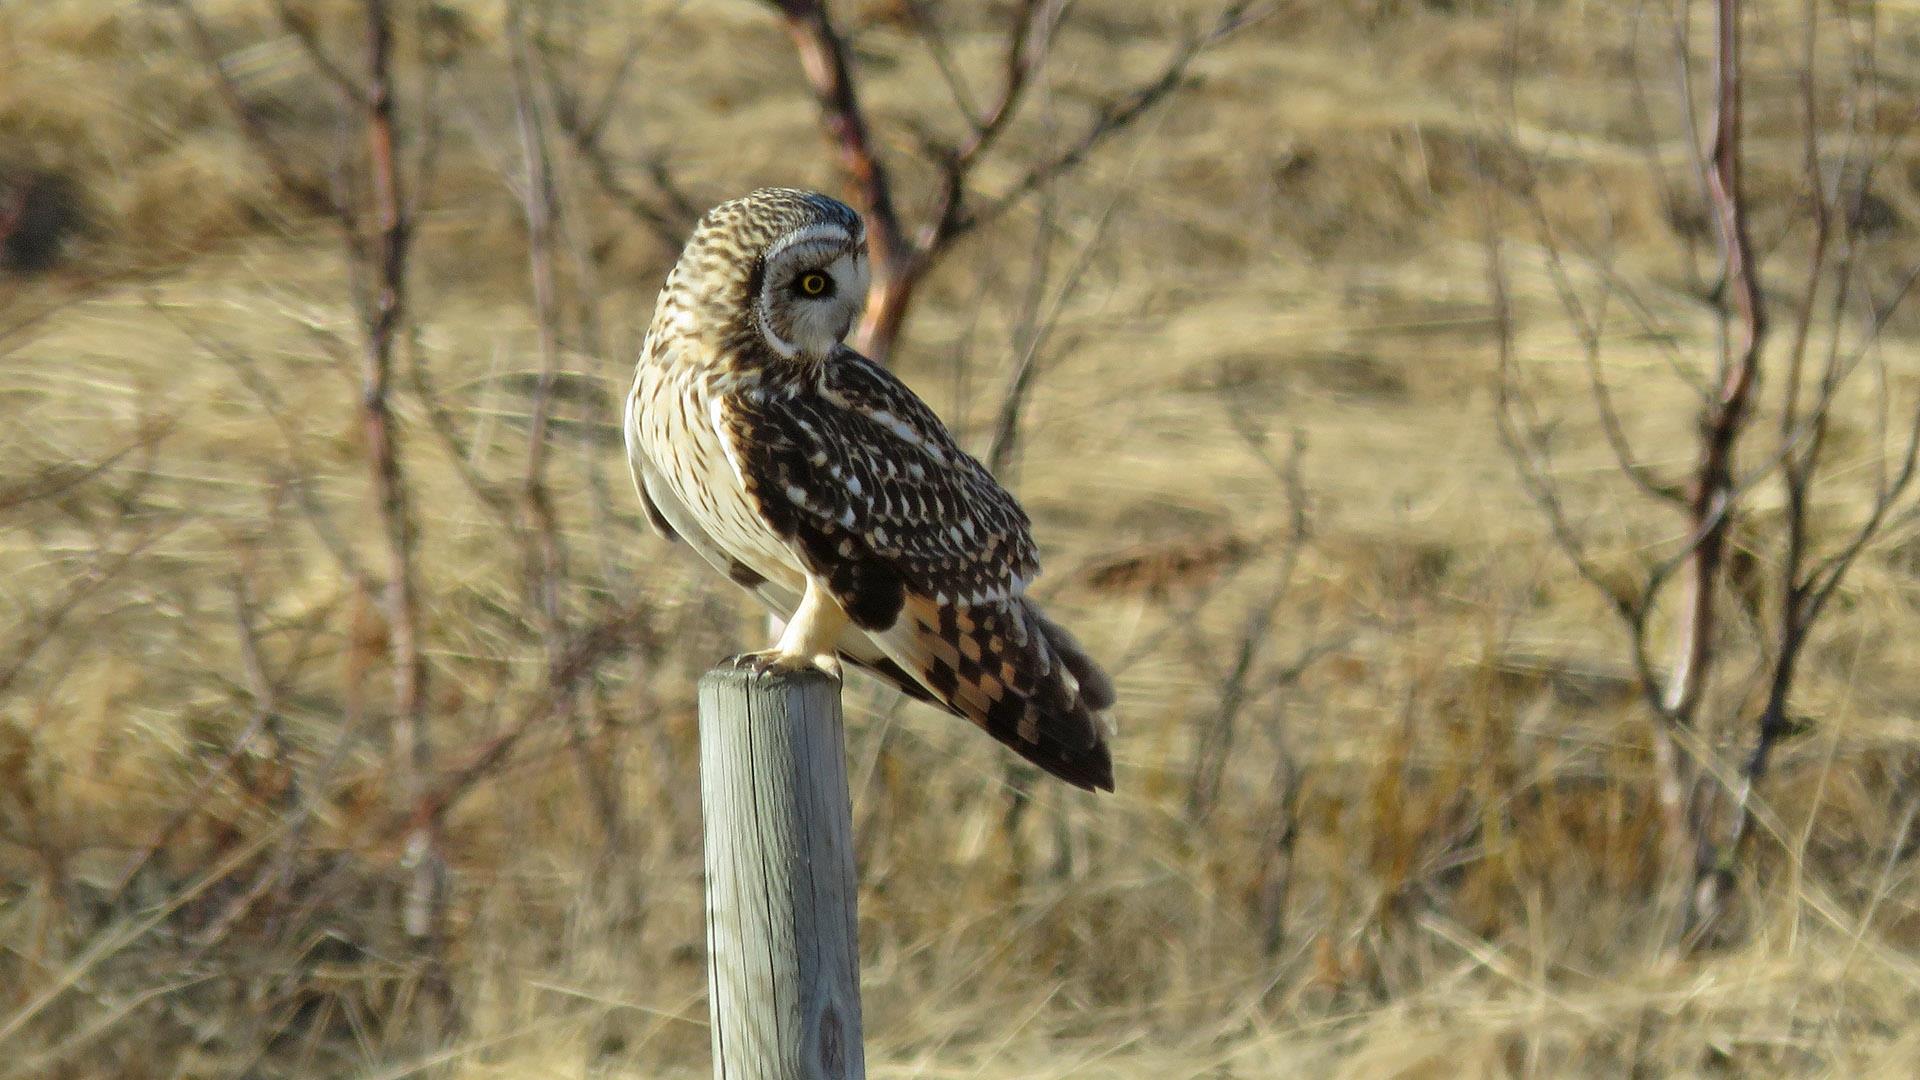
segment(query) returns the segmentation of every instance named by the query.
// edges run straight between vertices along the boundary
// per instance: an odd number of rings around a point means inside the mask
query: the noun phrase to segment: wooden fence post
[[[699,686],[700,757],[705,861],[710,1015],[715,1077],[725,1080],[864,1080],[856,933],[856,883],[838,680],[818,671],[764,674],[724,667],[707,672]]]

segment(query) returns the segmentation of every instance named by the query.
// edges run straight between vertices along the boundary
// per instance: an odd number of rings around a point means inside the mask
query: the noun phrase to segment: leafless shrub
[[[429,64],[420,103],[402,102],[396,55],[402,13],[381,0],[357,6],[360,61],[342,60],[331,35],[309,10],[287,1],[275,4],[276,23],[335,99],[341,140],[324,183],[266,118],[228,71],[227,54],[210,22],[191,0],[168,2],[253,153],[291,200],[336,222],[358,317],[353,336],[314,324],[310,339],[327,353],[360,369],[357,402],[380,540],[375,557],[365,558],[355,533],[312,496],[314,470],[273,380],[254,359],[189,323],[181,329],[228,365],[283,431],[290,484],[304,515],[355,585],[354,595],[380,594],[380,618],[357,635],[353,653],[382,652],[393,679],[391,712],[404,792],[394,820],[410,885],[398,912],[406,932],[425,946],[421,1000],[435,1017],[422,1026],[431,1043],[458,1023],[445,960],[445,923],[450,881],[443,836],[448,813],[478,782],[497,774],[526,734],[555,724],[566,730],[610,851],[618,853],[621,822],[617,785],[591,750],[577,701],[598,668],[625,648],[644,613],[631,605],[587,611],[571,597],[570,553],[549,487],[557,387],[563,373],[555,260],[559,249],[558,198],[550,164],[548,102],[538,99],[521,8],[511,7],[508,44],[521,167],[510,183],[523,210],[541,363],[530,396],[524,466],[517,481],[504,483],[469,466],[475,457],[470,427],[444,399],[421,357],[408,282],[419,214],[431,204],[435,162],[444,138],[436,65]],[[410,475],[422,450],[401,434],[399,397],[407,392],[428,420],[423,432],[457,467],[475,501],[493,515],[521,553],[522,628],[546,652],[545,690],[504,730],[465,752],[448,750],[437,719],[419,563],[428,547]],[[249,602],[238,601],[258,716],[206,778],[231,767],[272,722],[274,691],[260,664]],[[260,882],[283,887],[304,856],[290,847]],[[349,673],[348,702],[360,702],[360,676],[379,662],[368,656]],[[192,810],[184,806],[147,850],[159,850]],[[301,810],[286,835],[297,844],[310,810]],[[228,927],[253,904],[247,898],[218,921]],[[359,728],[352,703],[339,747]],[[252,591],[241,578],[236,598]]]
[[[1717,932],[1760,926],[1741,946],[1665,967],[1666,918],[1695,880],[1701,848],[1668,845],[1645,722],[1666,698],[1693,574],[1699,413],[1720,396],[1718,334],[1741,318],[1715,273],[1717,219],[1675,83],[1708,102],[1712,7],[1590,5],[1299,4],[1206,48],[1147,110],[1026,189],[1214,28],[1228,0],[951,5],[829,0],[826,11],[909,255],[941,215],[949,158],[997,123],[961,183],[962,226],[910,289],[891,358],[1035,512],[1049,570],[1036,587],[1120,678],[1119,794],[1097,800],[1028,781],[987,741],[855,678],[847,692],[875,1069],[989,1077],[1097,1073],[1880,1074],[1906,1061],[1916,806],[1911,724],[1912,494],[1894,503],[1840,580],[1829,566],[1901,471],[1915,342],[1911,305],[1878,323],[1912,268],[1915,158],[1895,77],[1913,55],[1884,7],[1822,8],[1810,110],[1783,29],[1802,8],[1753,5],[1743,167],[1761,312],[1773,315],[1735,445],[1707,671],[1690,728],[1671,728],[1685,820],[1730,858]],[[387,397],[409,504],[432,761],[417,792],[397,747],[387,543],[362,408],[379,235],[365,135],[366,13],[363,0],[289,0],[180,6],[79,1],[7,8],[0,141],[80,181],[100,212],[53,273],[0,278],[0,963],[0,1075],[668,1075],[705,1065],[691,677],[756,636],[751,607],[639,526],[612,420],[659,280],[698,210],[755,183],[841,184],[783,4],[388,2],[408,274]],[[1832,587],[1798,650],[1779,735],[1731,826],[1779,663],[1790,458],[1814,446],[1811,408],[1831,402],[1806,478],[1803,582]],[[441,1038],[429,946],[406,935],[408,837],[426,834],[444,858],[445,968],[463,1035]],[[1484,352],[1506,337],[1507,422],[1582,559],[1571,573],[1480,412]],[[1816,129],[1829,233],[1792,424],[1782,418],[1814,220],[1803,127]],[[1502,58],[1515,62],[1513,146],[1486,137]],[[1641,664],[1607,621],[1612,596],[1641,616]],[[1482,282],[1484,226],[1499,239],[1493,313]],[[1877,67],[1879,102],[1843,90]]]
[[[1047,156],[1022,164],[1017,178],[996,195],[978,192],[975,174],[1026,103],[1045,66],[1071,6],[1058,0],[1021,0],[1008,12],[1002,65],[991,94],[980,100],[957,68],[930,5],[908,2],[906,19],[938,64],[966,134],[956,143],[924,130],[915,133],[922,157],[939,179],[930,209],[917,229],[902,216],[892,176],[861,104],[857,80],[845,40],[821,0],[767,0],[785,19],[819,109],[825,132],[847,178],[856,205],[868,222],[872,285],[865,316],[850,341],[856,348],[884,362],[899,335],[917,286],[955,241],[1082,166],[1101,145],[1130,128],[1186,83],[1191,67],[1207,50],[1267,12],[1263,5],[1237,1],[1224,6],[1211,26],[1180,43],[1157,73],[1138,85],[1119,89],[1098,105],[1083,131]]]
[[[611,346],[598,305],[598,239],[608,227],[588,216],[585,190],[609,197],[670,252],[699,209],[664,154],[617,163],[605,139],[644,43],[636,40],[595,88],[587,90],[560,17],[544,7],[508,5],[503,40],[512,141],[492,141],[483,122],[466,125],[521,214],[536,338],[518,467],[509,477],[486,465],[499,436],[468,417],[435,376],[420,339],[434,319],[413,288],[421,222],[433,212],[450,117],[477,119],[470,105],[447,96],[466,39],[410,6],[370,0],[336,11],[291,0],[274,0],[266,29],[325,97],[301,106],[326,113],[334,144],[286,123],[281,105],[260,95],[237,59],[255,43],[190,0],[162,1],[214,96],[292,216],[315,214],[335,227],[355,317],[346,327],[298,314],[307,343],[353,377],[374,540],[322,493],[330,468],[316,458],[314,422],[298,414],[268,363],[196,317],[154,306],[189,342],[221,362],[280,433],[276,481],[287,511],[268,528],[305,527],[329,555],[345,590],[333,617],[348,621],[336,735],[316,758],[280,730],[290,688],[315,678],[306,659],[287,658],[257,599],[274,575],[253,569],[252,540],[235,538],[238,566],[229,582],[246,717],[120,870],[113,894],[136,896],[204,817],[200,803],[234,784],[281,808],[271,844],[236,835],[216,856],[240,858],[191,909],[200,954],[256,932],[259,920],[305,920],[294,886],[313,892],[361,887],[314,865],[315,831],[346,792],[370,779],[353,764],[354,748],[391,716],[399,803],[359,834],[358,843],[394,844],[407,882],[393,912],[423,958],[406,1006],[426,1005],[423,1051],[457,1027],[460,1011],[445,964],[451,873],[445,839],[454,808],[504,775],[533,735],[561,732],[614,868],[629,842],[600,671],[609,660],[653,636],[654,609],[611,583],[632,571],[617,539],[631,517],[599,483],[604,445],[591,434],[612,409],[597,388],[578,395],[571,357],[603,355]],[[1145,80],[1094,104],[1087,125],[1030,162],[1008,157],[1015,181],[986,193],[973,178],[1030,99],[1070,5],[1030,2],[1008,14],[1003,66],[991,101],[975,104],[929,10],[912,13],[913,32],[949,74],[964,137],[951,146],[924,132],[916,136],[936,184],[927,223],[909,236],[860,105],[850,52],[822,6],[781,5],[838,151],[875,226],[877,292],[863,342],[883,356],[899,333],[914,289],[955,241],[1026,199],[1042,203],[1026,305],[1010,330],[1011,357],[983,450],[1001,470],[1014,468],[1024,407],[1038,382],[1060,309],[1075,293],[1105,234],[1097,225],[1071,261],[1055,265],[1050,189],[1187,83],[1194,61],[1257,14],[1251,5],[1229,5]],[[475,723],[454,712],[475,667],[507,668],[498,648],[452,659],[433,575],[443,511],[423,509],[420,475],[448,462],[473,505],[518,556],[513,608],[492,614],[513,639],[536,645],[545,668],[531,695],[486,703],[482,738],[458,745]],[[559,510],[553,479],[567,432],[580,432],[576,446],[599,538],[580,550]],[[383,670],[394,680],[386,702],[369,690]],[[641,896],[632,886],[612,901],[633,907]],[[256,765],[281,779],[255,783]],[[1009,808],[1014,832],[1024,799]]]
[[[1806,726],[1793,704],[1796,677],[1830,603],[1863,551],[1883,534],[1913,484],[1920,445],[1920,410],[1895,404],[1879,336],[1916,280],[1911,272],[1886,277],[1878,262],[1866,205],[1878,166],[1912,121],[1888,135],[1865,119],[1887,91],[1871,29],[1855,34],[1848,16],[1807,8],[1798,29],[1804,43],[1793,88],[1799,123],[1797,160],[1766,159],[1771,191],[1791,183],[1772,260],[1775,286],[1764,283],[1749,165],[1756,161],[1743,113],[1752,85],[1743,46],[1750,16],[1736,0],[1717,0],[1711,10],[1709,123],[1701,130],[1691,34],[1696,5],[1682,3],[1665,13],[1667,48],[1696,194],[1673,182],[1657,152],[1647,156],[1670,207],[1693,208],[1711,225],[1720,271],[1698,299],[1712,315],[1718,345],[1706,365],[1670,344],[1678,338],[1605,251],[1563,229],[1541,195],[1546,179],[1533,174],[1516,185],[1517,204],[1544,254],[1545,268],[1579,346],[1593,415],[1616,470],[1637,497],[1677,513],[1682,533],[1628,578],[1601,556],[1576,494],[1554,463],[1554,420],[1540,412],[1517,340],[1510,243],[1489,235],[1491,279],[1499,333],[1498,426],[1524,483],[1577,572],[1603,596],[1627,630],[1634,668],[1654,721],[1654,744],[1672,879],[1683,891],[1682,940],[1695,944],[1717,931],[1762,803],[1756,792],[1782,742]],[[1698,402],[1696,428],[1652,433],[1622,397],[1607,344],[1622,323],[1660,350],[1671,372]],[[1730,721],[1748,715],[1752,743],[1735,758],[1720,746]],[[1653,463],[1685,444],[1694,459],[1682,479]],[[1861,427],[1865,428],[1851,459],[1836,447],[1835,430]],[[1637,82],[1651,148],[1660,129]],[[1825,118],[1837,111],[1850,120],[1836,137]],[[1744,628],[1728,606],[1744,600],[1751,616]],[[1838,519],[1831,508],[1859,503],[1851,521]],[[1778,492],[1778,510],[1762,506],[1769,490]],[[1832,37],[1846,38],[1837,58],[1829,48]],[[1673,654],[1666,663],[1655,658],[1664,641]],[[1785,335],[1773,330],[1784,307]]]

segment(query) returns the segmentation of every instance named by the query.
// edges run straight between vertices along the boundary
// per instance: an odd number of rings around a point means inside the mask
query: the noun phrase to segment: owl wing
[[[657,482],[657,471],[643,449],[638,426],[641,385],[638,377],[628,393],[623,407],[622,430],[631,474],[647,521],[657,534],[671,541],[680,538],[658,505],[650,489],[650,485]]]
[[[658,482],[652,478],[653,469],[643,452],[630,444],[629,453],[629,464],[645,517],[656,533],[669,541],[679,540],[678,533],[667,519],[655,500],[648,484]]]
[[[961,450],[932,411],[889,373],[854,353],[842,352],[803,392],[745,394],[724,426],[729,454],[769,525],[790,544],[810,574],[825,581],[868,643],[844,654],[903,689],[969,719],[1043,769],[1080,787],[1112,789],[1112,767],[1106,740],[1106,711],[1115,702],[1111,682],[1071,636],[1044,616],[1023,594],[1039,568],[1027,515],[981,464]]]
[[[940,603],[973,604],[1019,597],[1040,569],[1027,515],[979,462],[959,448],[937,416],[900,381],[859,355],[845,350],[823,370],[819,383],[792,394],[769,391],[736,398],[727,439],[744,483],[775,531],[794,545],[807,569],[831,584],[843,606],[863,630],[890,626],[908,592]]]

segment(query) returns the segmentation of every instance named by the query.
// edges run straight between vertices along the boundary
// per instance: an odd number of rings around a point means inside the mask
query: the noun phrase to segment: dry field
[[[1032,512],[1048,570],[1035,588],[1119,676],[1118,795],[1097,798],[1028,776],[979,734],[855,679],[847,691],[870,1073],[877,1077],[1913,1076],[1920,1073],[1920,524],[1912,495],[1894,506],[1809,637],[1791,707],[1805,729],[1779,748],[1713,940],[1681,948],[1655,781],[1654,729],[1623,626],[1554,539],[1495,424],[1503,332],[1570,520],[1603,580],[1631,583],[1686,541],[1686,519],[1621,477],[1595,413],[1572,295],[1601,315],[1597,359],[1650,473],[1683,483],[1697,451],[1695,374],[1717,350],[1713,225],[1699,191],[1667,3],[1352,0],[1295,4],[1208,50],[1177,94],[952,249],[916,298],[892,363],[983,454],[1022,355],[1034,360],[1005,478]],[[362,324],[339,227],[277,183],[219,92],[178,4],[36,0],[0,5],[0,193],[45,215],[10,223],[0,303],[0,1077],[677,1077],[707,1070],[693,679],[765,631],[745,599],[642,528],[618,443],[616,404],[674,247],[617,193],[668,206],[651,161],[698,207],[769,182],[844,190],[788,35],[767,5],[738,0],[531,3],[536,116],[569,84],[590,103],[634,57],[604,130],[610,178],[549,127],[557,218],[548,344],[528,253],[527,174],[502,3],[398,3],[399,130],[417,222],[393,403],[414,510],[431,783],[458,783],[441,834],[449,893],[442,941],[407,939],[407,785],[379,586],[388,570],[359,409]],[[1860,329],[1920,264],[1920,150],[1903,137],[1920,99],[1920,6],[1751,3],[1748,177],[1762,282],[1775,319],[1733,535],[1731,584],[1693,748],[1734,770],[1752,742],[1785,509],[1768,455],[1788,378],[1781,368],[1809,258],[1800,74],[1810,9],[1823,176],[1870,176],[1843,229],[1858,292],[1812,319],[1813,338],[1864,358],[1835,400],[1811,532],[1830,546],[1860,519],[1920,394],[1920,307]],[[1083,0],[1056,36],[1050,65],[976,182],[991,195],[1073,140],[1105,97],[1151,74],[1216,4]],[[267,0],[204,0],[194,6],[237,94],[315,190],[360,191],[339,101]],[[918,131],[959,137],[944,82],[899,2],[834,4],[906,214],[923,213],[937,177],[915,162]],[[934,5],[947,48],[976,88],[992,85],[1008,3]],[[295,0],[324,48],[359,65],[358,0]],[[531,434],[543,428],[554,523],[544,557],[523,490]],[[1695,4],[1685,49],[1704,118],[1711,11]],[[583,676],[555,695],[551,671],[588,628],[603,630]],[[1654,663],[1668,667],[1676,603],[1649,620]],[[545,355],[554,357],[550,423],[537,423]],[[75,224],[57,252],[27,231]]]

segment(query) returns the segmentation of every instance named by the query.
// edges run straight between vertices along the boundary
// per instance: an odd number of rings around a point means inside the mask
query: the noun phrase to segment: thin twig
[[[943,69],[970,133],[951,149],[923,136],[923,152],[941,177],[927,219],[912,235],[897,208],[890,176],[860,101],[849,50],[821,0],[765,0],[784,16],[829,138],[867,224],[871,283],[864,319],[850,340],[854,347],[883,362],[897,340],[918,285],[956,240],[997,218],[1053,181],[1081,167],[1101,145],[1128,129],[1187,83],[1193,64],[1212,47],[1269,12],[1269,5],[1243,0],[1227,4],[1208,29],[1185,40],[1153,76],[1099,104],[1085,131],[1058,152],[1028,165],[1006,190],[977,207],[972,176],[1017,116],[1052,48],[1053,37],[1069,5],[1061,0],[1020,0],[1009,14],[998,92],[983,112],[977,112],[925,11],[914,10],[917,29]]]
[[[195,55],[209,74],[225,108],[238,124],[242,135],[280,188],[298,203],[310,210],[332,214],[339,212],[339,204],[326,187],[301,173],[293,164],[294,158],[276,139],[256,109],[249,103],[228,71],[209,24],[191,0],[156,0],[179,13]]]

